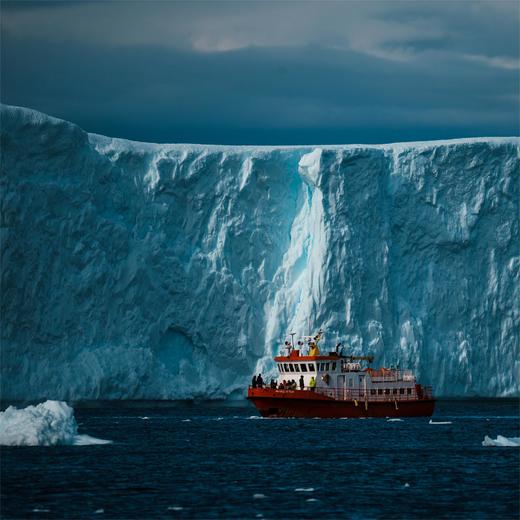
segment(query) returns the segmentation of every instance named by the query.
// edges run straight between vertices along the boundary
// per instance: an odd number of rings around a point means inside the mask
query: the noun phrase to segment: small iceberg
[[[397,418],[389,418],[388,417],[387,422],[404,422],[403,419]]]
[[[0,412],[0,445],[7,446],[40,446],[73,445],[80,446],[106,444],[113,442],[107,440],[99,439],[86,435],[79,435],[76,421],[74,417],[74,410],[64,402],[49,400],[35,406],[29,406],[23,409],[18,409],[12,406],[8,407],[4,412]]]
[[[256,499],[261,499],[265,498],[265,495],[260,493],[257,493],[253,495],[253,498]]]
[[[513,437],[509,438],[499,435],[498,435],[496,439],[493,439],[486,435],[482,444],[484,446],[507,447],[520,447],[520,437]]]
[[[452,421],[434,421],[430,419],[429,424],[436,425],[448,425],[452,424]]]

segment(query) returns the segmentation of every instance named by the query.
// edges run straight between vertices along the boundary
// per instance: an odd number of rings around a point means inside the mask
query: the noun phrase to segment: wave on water
[[[482,444],[484,446],[507,447],[520,447],[520,437],[513,437],[509,438],[499,435],[498,435],[496,439],[493,439],[486,435]]]
[[[78,427],[74,415],[74,410],[64,402],[48,400],[43,403],[21,409],[11,406],[7,408],[4,412],[0,412],[0,445],[7,446],[40,446],[73,445],[80,446],[106,444],[111,443],[112,441],[95,438],[84,434],[79,436]]]

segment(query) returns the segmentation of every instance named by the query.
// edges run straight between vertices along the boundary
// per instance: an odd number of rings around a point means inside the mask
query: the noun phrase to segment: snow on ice
[[[520,347],[518,343],[520,316],[519,200],[520,140],[516,138],[488,138],[362,146],[247,147],[146,144],[88,134],[75,125],[28,109],[2,106],[2,153],[2,397],[8,399],[178,398],[241,396],[253,372],[273,370],[271,358],[285,332],[323,328],[332,346],[339,337],[353,354],[372,353],[380,364],[396,363],[414,369],[423,384],[432,384],[437,395],[519,396]]]

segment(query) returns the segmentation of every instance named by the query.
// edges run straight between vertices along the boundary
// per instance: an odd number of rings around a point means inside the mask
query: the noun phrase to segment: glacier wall
[[[241,396],[254,370],[272,370],[270,358],[289,329],[303,333],[322,327],[332,345],[340,337],[353,353],[374,353],[379,364],[397,363],[415,369],[422,382],[433,385],[437,395],[511,396],[520,394],[520,232],[519,228],[520,138],[492,138],[370,146],[248,147],[143,144],[89,134],[74,125],[25,108],[1,107],[2,257],[1,337],[3,399],[183,398]]]

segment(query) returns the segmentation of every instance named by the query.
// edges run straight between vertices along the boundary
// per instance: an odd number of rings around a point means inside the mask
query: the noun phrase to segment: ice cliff
[[[380,364],[397,363],[415,369],[422,382],[433,385],[437,395],[511,396],[520,394],[520,255],[519,202],[520,138],[490,138],[369,146],[246,147],[144,144],[88,134],[75,125],[24,108],[1,107],[2,256],[2,395],[3,399],[160,398],[219,397],[241,395],[254,370],[269,370],[271,356],[286,332],[323,328],[332,346],[338,337],[356,353],[373,353]]]

